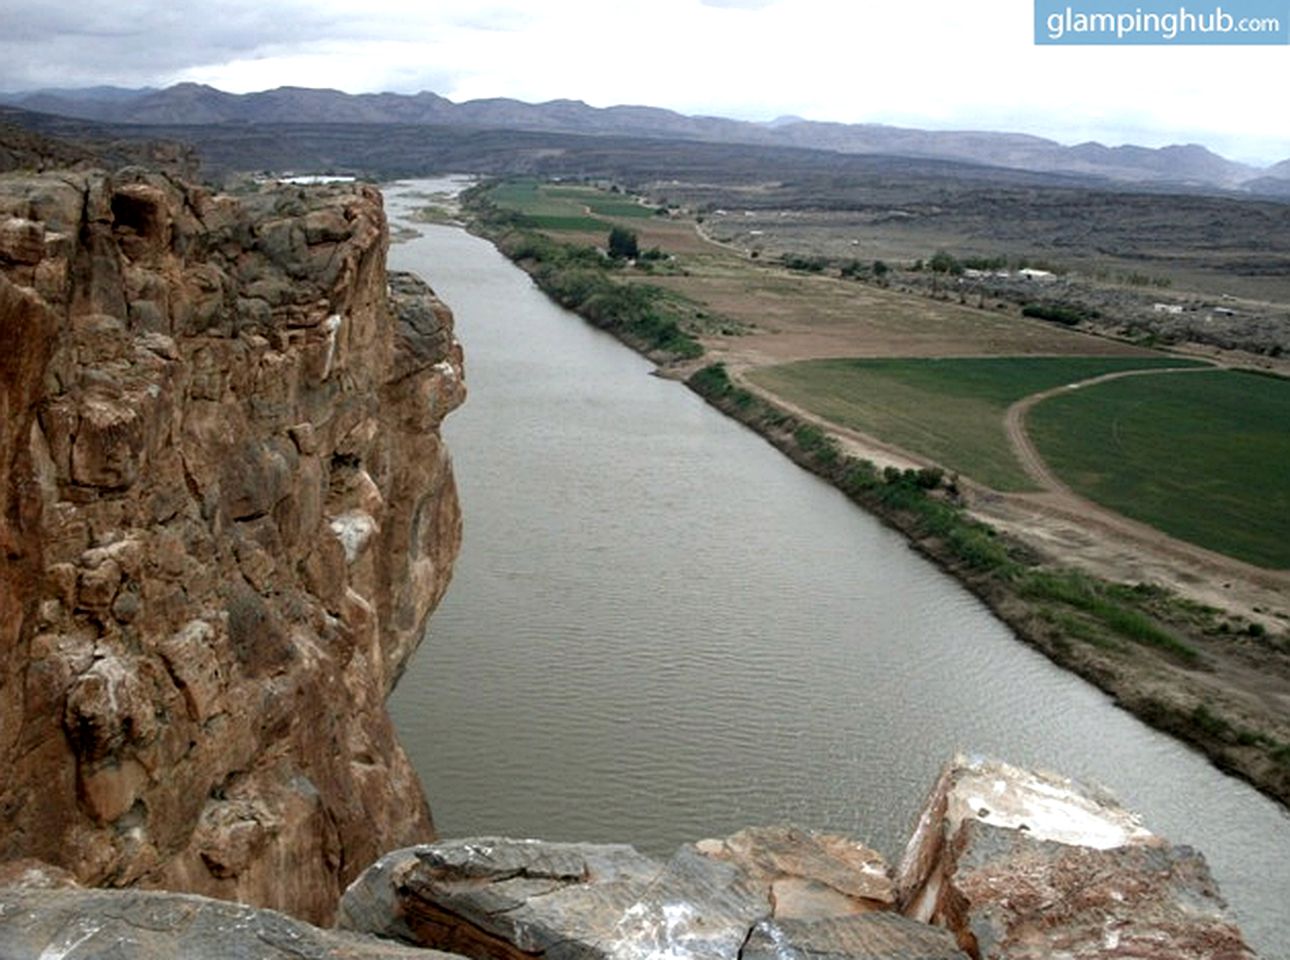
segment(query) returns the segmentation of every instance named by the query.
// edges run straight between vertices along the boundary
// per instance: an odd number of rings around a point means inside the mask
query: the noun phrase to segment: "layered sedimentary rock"
[[[464,398],[460,355],[448,311],[417,280],[385,275],[387,234],[379,193],[366,186],[267,189],[239,198],[213,195],[153,172],[0,178],[0,767],[0,860],[38,856],[91,885],[165,887],[265,905],[316,921],[329,920],[343,886],[385,850],[432,838],[432,822],[415,775],[395,739],[383,704],[447,583],[461,534],[457,500],[438,422]]]

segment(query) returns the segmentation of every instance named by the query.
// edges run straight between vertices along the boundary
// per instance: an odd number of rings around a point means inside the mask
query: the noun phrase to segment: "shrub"
[[[823,271],[827,265],[827,261],[824,257],[813,256],[806,256],[798,254],[789,254],[782,257],[782,262],[788,269],[806,272],[818,273]]]
[[[1064,302],[1036,302],[1024,305],[1022,312],[1024,316],[1047,320],[1070,326],[1076,325],[1084,320],[1095,319],[1100,316],[1099,311],[1088,308],[1080,304]]]

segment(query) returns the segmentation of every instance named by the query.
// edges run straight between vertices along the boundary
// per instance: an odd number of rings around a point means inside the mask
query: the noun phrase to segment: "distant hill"
[[[6,107],[0,105],[0,173],[15,171],[38,172],[55,169],[117,168],[139,164],[168,171],[184,178],[193,179],[198,169],[198,158],[191,146],[153,136],[122,136],[120,131]]]
[[[960,131],[929,131],[872,124],[819,123],[786,116],[766,124],[690,115],[644,106],[592,107],[578,100],[558,100],[535,104],[501,98],[456,103],[430,92],[407,95],[389,93],[353,95],[335,90],[290,87],[239,95],[187,82],[165,89],[124,90],[114,87],[4,95],[0,100],[29,110],[109,123],[158,125],[265,124],[404,124],[658,138],[831,150],[842,153],[915,157],[966,162],[1038,172],[1087,175],[1130,183],[1233,189],[1249,182],[1290,177],[1290,172],[1265,171],[1228,160],[1197,144],[1153,148],[1086,143],[1071,147],[1027,134]]]
[[[1276,179],[1283,179],[1290,180],[1290,159],[1287,159],[1266,169],[1263,174],[1263,176]]]

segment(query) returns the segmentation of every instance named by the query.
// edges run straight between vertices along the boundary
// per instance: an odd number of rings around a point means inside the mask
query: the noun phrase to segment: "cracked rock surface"
[[[879,855],[846,838],[814,834],[788,827],[746,830],[729,838],[684,846],[663,864],[628,847],[489,839],[450,841],[396,852],[383,858],[345,893],[338,922],[340,926],[477,957],[510,960],[529,957],[631,960],[650,958],[870,958],[874,960],[937,960],[964,957],[949,933],[893,914],[893,889]]]

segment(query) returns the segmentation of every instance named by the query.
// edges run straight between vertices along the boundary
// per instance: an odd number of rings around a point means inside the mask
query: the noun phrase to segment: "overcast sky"
[[[285,85],[328,87],[354,92],[430,90],[455,100],[501,96],[533,101],[573,97],[601,107],[625,102],[760,121],[788,114],[814,119],[943,128],[1025,131],[1072,143],[1094,138],[1108,144],[1201,142],[1234,159],[1269,163],[1290,157],[1290,115],[1284,103],[1290,79],[1290,47],[1035,47],[1031,0],[579,0],[275,0],[190,3],[179,0],[0,0],[0,91],[93,85],[160,86],[191,80],[242,93]]]

